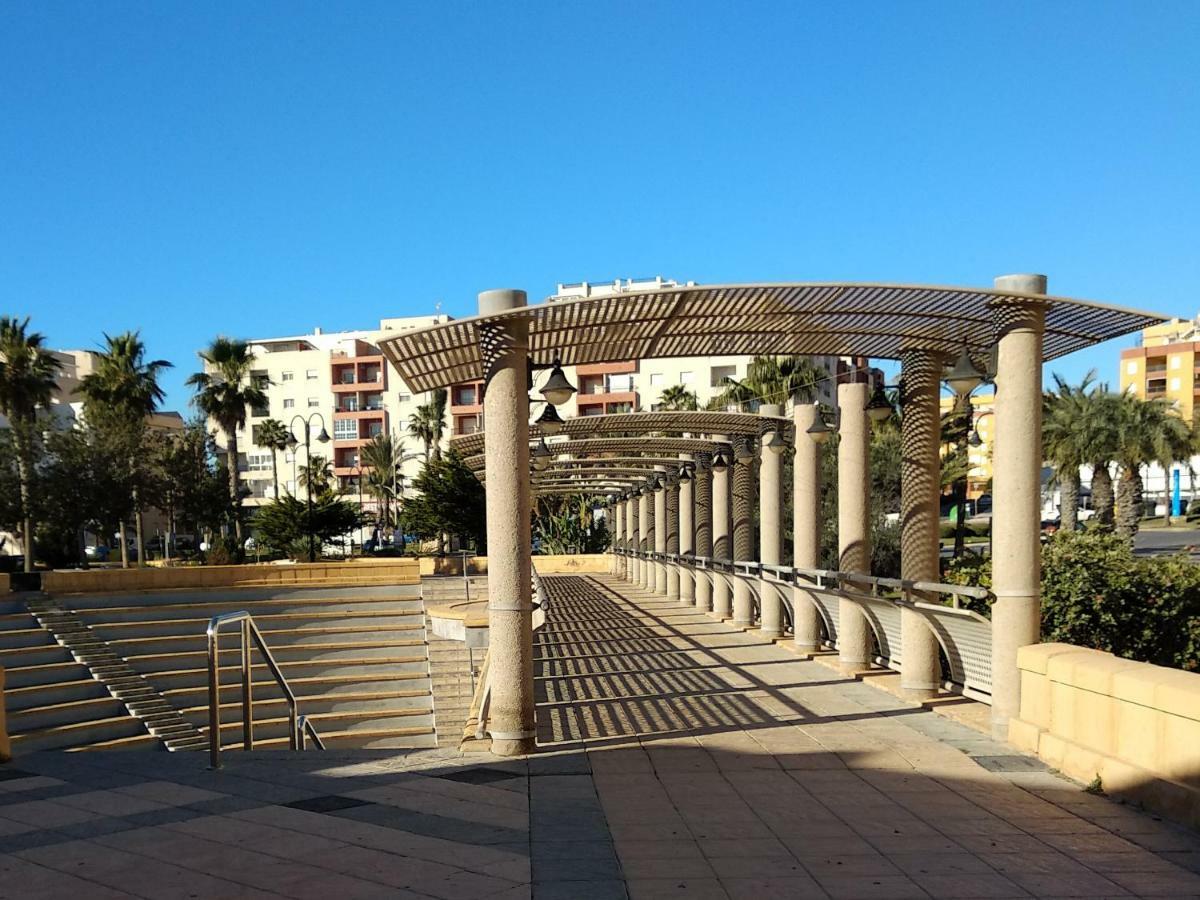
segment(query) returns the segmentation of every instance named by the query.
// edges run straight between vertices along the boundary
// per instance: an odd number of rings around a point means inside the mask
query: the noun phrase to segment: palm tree
[[[368,492],[380,502],[382,511],[382,521],[384,526],[392,525],[391,510],[391,500],[394,495],[395,488],[404,451],[403,444],[393,439],[390,434],[381,433],[376,435],[360,449],[360,460],[366,479],[365,486]]]
[[[316,498],[325,495],[331,491],[334,475],[331,461],[322,455],[312,454],[300,469],[298,477],[299,484]]]
[[[660,395],[660,409],[667,411],[693,411],[699,409],[697,394],[693,391],[688,390],[683,384],[668,386]]]
[[[817,395],[819,384],[828,378],[828,373],[819,368],[807,356],[757,356],[748,364],[746,377],[741,380],[726,377],[724,381],[726,388],[709,404],[716,409],[735,404],[748,406],[751,411],[756,411],[761,403],[783,403],[793,399],[799,402],[812,402]]]
[[[269,417],[259,425],[257,431],[257,444],[271,451],[273,481],[275,498],[279,498],[279,484],[277,466],[277,453],[285,449],[288,443],[289,432],[286,426],[280,421]]]
[[[156,411],[165,394],[159,383],[160,374],[173,364],[165,360],[146,361],[145,347],[138,332],[130,331],[115,336],[105,335],[106,348],[95,356],[95,369],[81,380],[80,389],[84,397],[84,414],[90,425],[99,425],[123,443],[122,451],[128,460],[127,474],[131,488],[135,523],[137,562],[138,568],[145,567],[142,497],[141,487],[147,418]],[[119,523],[123,569],[129,565],[124,519]]]
[[[34,555],[32,501],[35,443],[35,429],[38,408],[48,409],[56,386],[56,378],[62,364],[44,348],[44,335],[28,331],[29,319],[19,320],[13,317],[0,316],[0,412],[8,418],[14,436],[17,459],[22,519],[25,572],[32,572]]]
[[[436,460],[441,458],[441,444],[445,429],[445,419],[448,395],[445,389],[433,390],[430,401],[423,404],[410,416],[408,430],[410,435],[423,443],[426,462],[431,458]]]
[[[193,403],[225,432],[227,444],[230,502],[238,548],[236,554],[240,560],[244,546],[240,487],[239,483],[237,430],[245,425],[247,405],[264,406],[267,402],[267,396],[257,382],[251,380],[250,375],[255,358],[246,342],[219,336],[204,350],[198,354],[206,370],[193,374],[186,383],[197,391]]]
[[[1112,530],[1114,523],[1114,497],[1113,484],[1109,466],[1117,457],[1120,445],[1118,398],[1102,384],[1079,395],[1075,429],[1080,455],[1092,469],[1091,491],[1095,522],[1102,530]]]
[[[1141,516],[1143,487],[1141,468],[1152,462],[1159,462],[1166,474],[1174,462],[1190,458],[1194,443],[1191,430],[1183,420],[1173,413],[1169,402],[1159,399],[1142,400],[1132,394],[1121,394],[1115,405],[1118,440],[1117,461],[1121,470],[1117,494],[1116,532],[1121,536],[1131,540],[1137,532]]]
[[[1088,396],[1092,389],[1095,373],[1090,370],[1078,385],[1070,385],[1058,374],[1053,375],[1055,388],[1045,393],[1043,399],[1043,448],[1046,459],[1054,468],[1054,478],[1060,493],[1060,529],[1072,532],[1077,529],[1080,485],[1079,468],[1088,463],[1080,435],[1080,427],[1086,416]]]

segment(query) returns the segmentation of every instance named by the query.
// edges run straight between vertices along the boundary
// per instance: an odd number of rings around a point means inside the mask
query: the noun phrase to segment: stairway
[[[205,738],[209,729],[207,627],[212,616],[238,610],[249,611],[298,699],[300,712],[308,717],[328,747],[405,748],[435,746],[429,658],[420,585],[160,592],[115,596],[75,595],[64,599],[83,620]],[[290,739],[287,701],[256,650],[252,670],[256,748],[287,748]],[[240,655],[238,629],[222,633],[220,644],[222,746],[240,748],[242,733]]]
[[[121,748],[160,749],[161,742],[79,661],[42,626],[26,604],[23,594],[0,602],[0,663],[5,669],[4,701],[7,709],[7,723],[14,755],[54,749],[116,749]]]
[[[139,673],[73,611],[43,594],[27,598],[26,606],[38,623],[81,665],[133,716],[140,720],[150,734],[162,741],[166,750],[207,750],[207,739],[188,721]]]
[[[438,747],[457,748],[462,740],[462,731],[468,717],[474,688],[470,669],[471,655],[464,642],[438,637],[429,633],[429,652],[437,738]],[[485,647],[474,651],[474,663],[477,669],[481,664],[487,652]]]

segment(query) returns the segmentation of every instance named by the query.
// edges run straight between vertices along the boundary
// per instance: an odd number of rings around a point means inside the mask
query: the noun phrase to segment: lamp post
[[[309,468],[309,478],[306,484],[306,503],[307,511],[305,524],[308,537],[309,562],[315,562],[315,536],[312,529],[312,519],[313,513],[311,479],[311,425],[314,418],[320,420],[321,429],[317,439],[320,443],[329,443],[330,437],[325,426],[325,422],[320,412],[311,413],[307,418],[299,414],[295,415],[289,424],[289,433],[287,444],[293,455],[293,461],[295,466],[295,456],[299,443],[294,434],[294,426],[297,420],[301,421],[304,425],[304,445],[306,453],[306,464]]]
[[[364,507],[362,485],[362,468],[360,459],[352,471],[356,478],[360,516],[360,522],[359,526],[360,536],[360,555],[365,552],[365,546],[363,526]]]
[[[970,470],[969,451],[970,437],[974,429],[971,393],[981,384],[987,380],[987,375],[974,364],[966,344],[952,367],[943,376],[943,380],[955,396],[955,404],[962,406],[962,420],[956,434],[956,449],[966,467],[963,477],[956,480],[954,491],[955,507],[955,524],[953,557],[957,559],[965,553],[965,539],[966,505]]]

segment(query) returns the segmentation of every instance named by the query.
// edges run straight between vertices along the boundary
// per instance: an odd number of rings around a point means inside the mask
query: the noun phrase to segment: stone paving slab
[[[535,646],[541,753],[517,760],[449,750],[227,753],[223,771],[209,772],[205,755],[183,753],[41,753],[0,766],[0,898],[401,898],[563,900],[665,898],[1200,897],[1200,835],[1096,796],[957,722],[913,707],[737,629],[605,577],[549,576],[551,632]],[[574,622],[583,620],[590,639],[574,640]]]

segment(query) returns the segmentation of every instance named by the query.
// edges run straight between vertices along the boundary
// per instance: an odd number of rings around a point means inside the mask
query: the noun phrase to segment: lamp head
[[[553,435],[560,433],[565,425],[564,421],[558,413],[554,405],[550,403],[546,403],[543,411],[536,421],[536,423],[544,434]]]
[[[818,410],[816,415],[812,423],[806,431],[806,433],[812,441],[818,445],[826,443],[833,432]]]
[[[892,415],[894,410],[883,389],[880,387],[876,389],[865,408],[868,417],[873,424],[885,421]]]
[[[557,406],[567,402],[576,391],[575,387],[569,383],[563,371],[559,360],[555,359],[549,378],[541,390],[542,395],[548,404]]]
[[[972,392],[984,379],[984,373],[975,365],[965,344],[962,351],[952,367],[945,374],[943,379],[956,394],[966,395]]]

